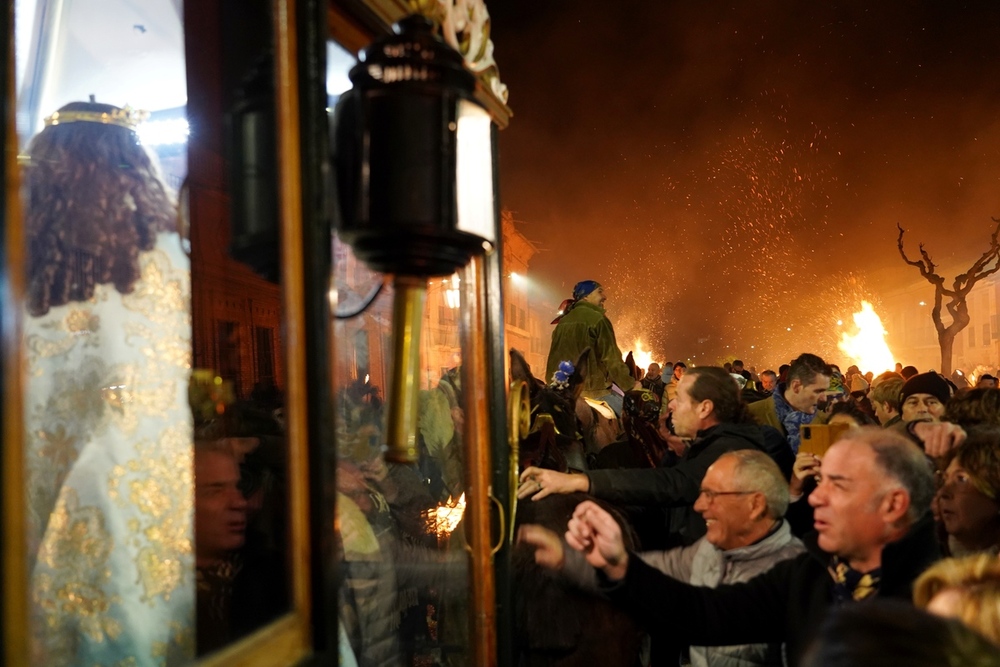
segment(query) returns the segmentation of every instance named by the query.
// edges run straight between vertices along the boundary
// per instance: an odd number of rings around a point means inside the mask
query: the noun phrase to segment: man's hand
[[[820,474],[821,460],[814,454],[801,451],[797,453],[793,468],[793,472],[789,486],[789,493],[794,499],[803,496],[804,482],[810,477],[818,477]]]
[[[665,428],[660,433],[665,439],[668,447],[677,457],[683,457],[687,451],[690,445],[690,440],[669,433],[669,431]]]
[[[967,433],[959,425],[946,422],[917,422],[912,427],[914,435],[923,442],[925,453],[932,458],[938,458],[947,454],[950,450],[959,446],[967,438]]]
[[[608,578],[615,581],[621,580],[626,574],[628,563],[628,554],[625,548],[620,527],[610,514],[591,501],[584,501],[578,505],[569,521],[565,538],[570,547],[582,553],[590,565],[603,571]]]
[[[534,557],[536,563],[545,568],[557,571],[561,571],[565,564],[565,553],[561,539],[556,533],[539,525],[529,524],[519,527],[517,539],[518,544],[525,544],[535,548]]]
[[[643,389],[643,387],[642,382],[637,380],[634,385],[633,384],[632,390],[639,390]]]
[[[586,475],[561,473],[531,466],[524,470],[520,477],[520,484],[517,494],[519,500],[530,497],[534,500],[539,500],[552,494],[566,494],[576,492],[589,492],[590,482]]]

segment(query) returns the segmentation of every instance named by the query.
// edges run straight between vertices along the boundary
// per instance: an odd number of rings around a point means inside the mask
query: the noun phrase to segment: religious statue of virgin
[[[33,656],[34,663],[54,666],[103,664],[171,665],[189,662],[194,654],[195,581],[192,548],[192,420],[187,398],[191,342],[189,261],[178,234],[176,209],[151,157],[136,137],[137,112],[92,102],[75,102],[58,109],[29,144],[23,169],[27,267],[24,329],[25,363],[25,455]]]

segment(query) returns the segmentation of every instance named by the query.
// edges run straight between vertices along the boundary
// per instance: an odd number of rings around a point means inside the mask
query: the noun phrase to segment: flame
[[[645,372],[649,365],[654,362],[653,351],[644,350],[640,339],[638,338],[634,341],[632,353],[636,368]]]
[[[456,529],[463,517],[466,506],[465,492],[456,500],[449,496],[447,501],[435,508],[426,511],[426,524],[429,531],[436,534],[440,537],[448,536]]]
[[[863,372],[871,371],[877,374],[894,367],[894,357],[885,341],[886,332],[878,315],[868,301],[862,301],[862,310],[854,314],[853,319],[858,332],[853,335],[844,333],[838,346]]]

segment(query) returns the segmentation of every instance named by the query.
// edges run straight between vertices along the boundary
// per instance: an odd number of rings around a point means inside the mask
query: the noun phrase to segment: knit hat
[[[858,392],[862,392],[867,393],[869,388],[869,384],[862,375],[856,374],[852,379],[850,389],[851,393]]]
[[[730,378],[731,376],[741,390],[745,387],[748,381],[744,376],[738,373],[730,373]]]
[[[928,372],[915,375],[905,382],[902,389],[900,399],[900,404],[904,403],[909,396],[915,394],[928,394],[934,396],[942,403],[946,403],[951,396],[951,390],[945,379],[935,372]]]
[[[574,287],[572,297],[574,301],[578,301],[586,297],[601,286],[597,281],[589,280],[585,280],[577,283]]]
[[[845,393],[844,379],[842,374],[837,369],[831,369],[831,379],[830,384],[826,392],[828,396],[835,395],[841,395]]]
[[[919,373],[918,369],[912,365],[908,365],[901,369],[900,373],[904,379],[909,379]]]

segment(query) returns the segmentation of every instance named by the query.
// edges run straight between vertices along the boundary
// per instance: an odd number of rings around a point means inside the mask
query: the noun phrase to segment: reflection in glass
[[[202,423],[196,430],[194,457],[196,486],[195,499],[195,554],[197,570],[197,634],[199,655],[209,653],[254,630],[275,617],[288,606],[284,553],[286,541],[281,527],[285,503],[285,441],[280,424],[259,400],[231,404],[219,418]]]
[[[267,0],[193,4],[186,13],[190,40],[210,42],[201,46],[218,59],[219,68],[189,67],[192,135],[187,150],[191,157],[188,184],[191,236],[193,369],[190,396],[194,417],[195,509],[194,523],[197,588],[197,655],[207,655],[236,641],[290,610],[288,443],[285,426],[286,362],[284,335],[287,314],[283,299],[278,186],[277,127],[275,110],[272,7]]]
[[[341,548],[340,620],[345,641],[340,650],[361,665],[459,665],[468,662],[468,568],[462,522],[465,504],[462,459],[463,416],[458,335],[457,303],[449,302],[448,294],[457,278],[430,281],[422,342],[418,438],[421,457],[416,465],[387,463],[384,457],[385,409],[382,390],[391,374],[392,289],[387,286],[370,305],[355,317],[335,321],[337,433],[336,484],[337,521]],[[353,293],[382,278],[364,268],[339,239],[334,239],[336,294]]]

